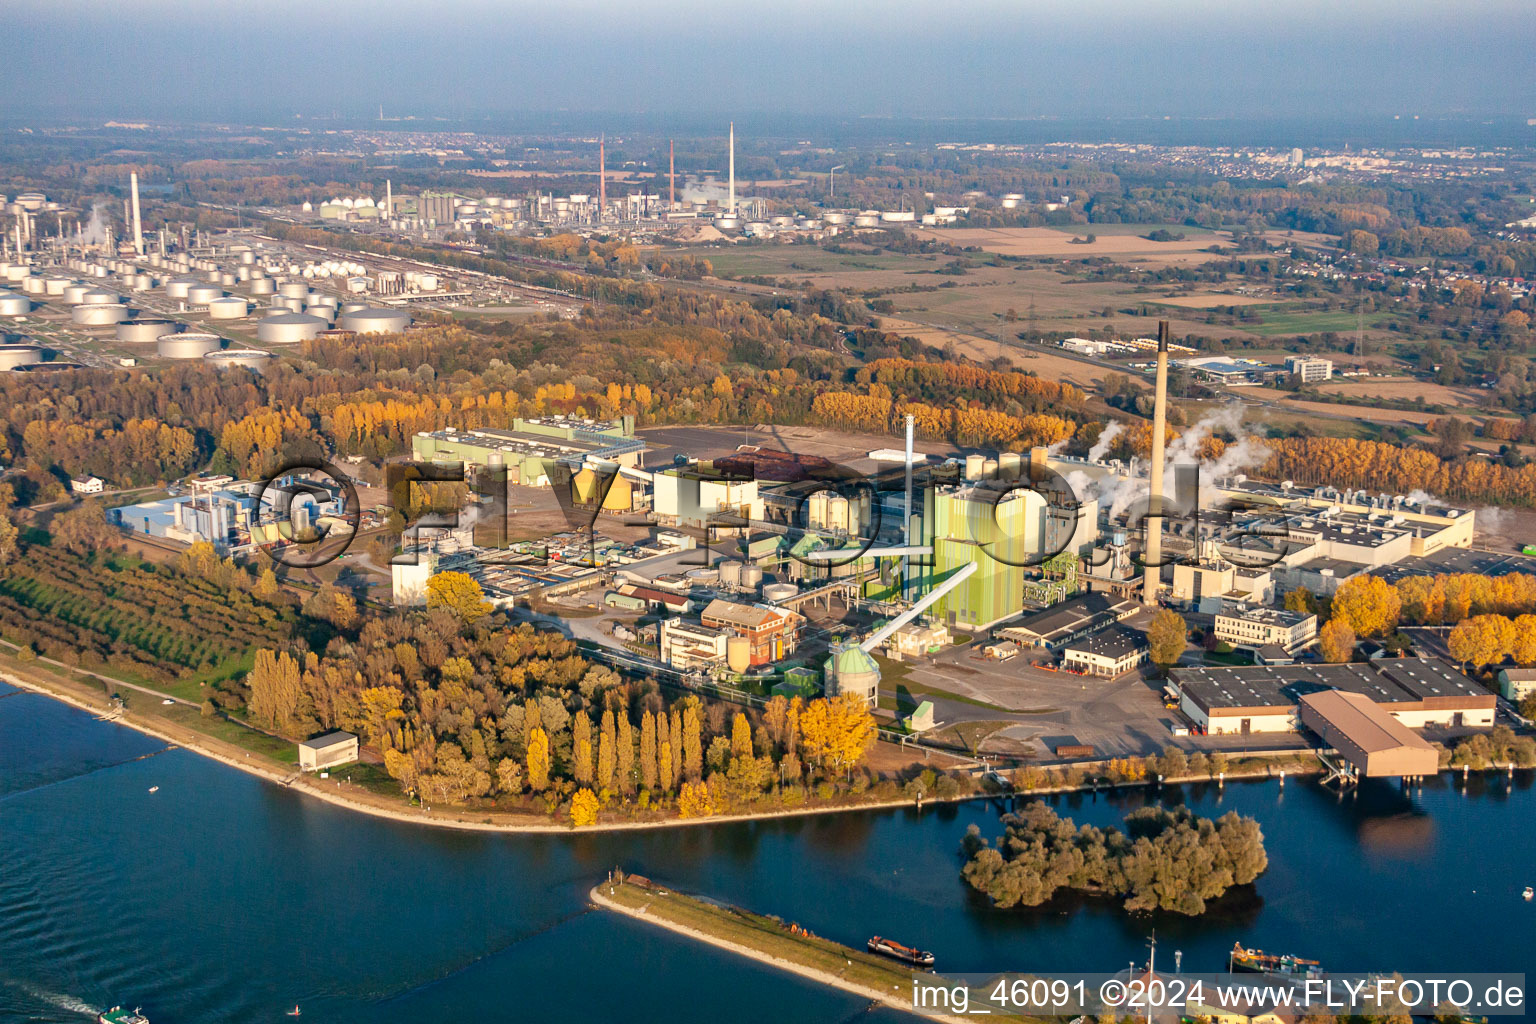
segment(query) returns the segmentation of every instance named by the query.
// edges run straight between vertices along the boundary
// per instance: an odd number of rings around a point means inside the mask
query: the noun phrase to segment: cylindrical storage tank
[[[108,289],[98,288],[88,288],[81,296],[79,302],[89,304],[109,304],[121,302],[121,296],[117,293]]]
[[[46,282],[44,278],[36,276],[28,276],[20,280],[21,289],[24,293],[31,294],[41,294],[45,293]]]
[[[273,309],[280,309],[295,313],[303,313],[304,304],[302,299],[278,296],[274,298],[273,305]]]
[[[155,284],[155,280],[151,275],[141,273],[133,275],[128,283],[133,290],[137,292],[142,292],[151,290]]]
[[[762,584],[763,571],[761,567],[752,563],[746,563],[741,570],[740,586],[748,590],[755,590]]]
[[[719,564],[719,580],[722,585],[732,587],[739,586],[741,578],[741,562],[729,560]]]
[[[878,215],[862,214],[855,217],[853,221],[854,226],[867,228],[872,227],[877,227],[880,221]]]
[[[31,275],[31,269],[27,266],[22,264],[6,265],[2,276],[6,280],[12,282],[18,282]]]
[[[208,310],[211,319],[238,319],[246,316],[249,308],[245,299],[231,296],[214,299],[208,303]]]
[[[333,310],[339,307],[339,301],[335,296],[320,294],[312,294],[307,297],[307,306],[312,307],[324,306],[329,307]]]
[[[372,334],[390,334],[401,333],[411,324],[412,318],[401,310],[382,308],[365,308],[341,314],[337,325],[340,329]]]
[[[773,583],[763,587],[762,595],[765,600],[771,603],[782,602],[793,598],[800,592],[794,584],[784,583]]]
[[[310,289],[307,283],[302,281],[295,282],[285,282],[278,287],[278,294],[285,297],[303,299],[307,297]]]
[[[981,479],[984,471],[985,458],[978,454],[967,455],[965,462],[965,480],[972,481]]]
[[[0,371],[10,370],[15,367],[43,362],[43,349],[39,346],[24,344],[11,344],[9,345],[0,345]]]
[[[849,502],[847,497],[835,494],[829,498],[827,508],[827,528],[832,531],[844,533],[848,532],[849,514]]]
[[[743,673],[750,667],[750,642],[746,637],[732,636],[727,638],[726,645],[726,662],[730,670],[738,674]]]
[[[50,276],[44,280],[45,294],[52,296],[61,296],[69,285],[74,283],[71,278],[63,276]]]
[[[336,317],[336,311],[334,307],[323,305],[309,305],[304,308],[303,312],[323,319],[329,324],[333,323]]]
[[[358,302],[344,302],[339,307],[339,312],[343,314],[368,309],[369,307],[366,303]]]
[[[164,319],[142,318],[119,323],[116,330],[116,340],[121,342],[144,343],[156,342],[162,336],[177,332],[177,323]]]
[[[327,326],[325,321],[318,317],[296,312],[290,312],[267,317],[257,323],[257,337],[259,341],[274,344],[292,344],[315,338]]]
[[[157,341],[157,352],[161,357],[177,359],[199,359],[210,353],[220,351],[222,340],[216,335],[198,332],[185,333],[165,335]]]
[[[197,284],[189,287],[186,296],[186,301],[192,305],[206,305],[214,300],[221,298],[225,294],[220,286],[213,284]]]
[[[32,301],[24,295],[6,292],[0,294],[0,315],[11,316],[25,315],[31,311]]]
[[[716,217],[713,222],[713,226],[720,230],[735,230],[740,228],[742,224],[741,218],[734,216],[727,215]]]
[[[207,353],[203,356],[204,362],[219,369],[243,367],[262,373],[274,358],[270,353],[254,349],[229,349]]]
[[[253,265],[255,262],[255,253],[249,250],[246,250],[240,253],[240,261],[242,265]]]
[[[165,283],[165,293],[168,298],[179,299],[186,299],[190,288],[197,284],[195,280],[183,276],[174,278]]]
[[[829,212],[822,215],[823,222],[829,225],[844,225],[848,223],[848,218],[846,214],[839,212]]]
[[[235,273],[224,272],[219,275],[218,282],[222,287],[227,289],[236,285],[239,279]]]
[[[275,293],[275,286],[272,280],[264,278],[254,279],[254,277],[250,283],[250,291],[254,296],[271,295]]]
[[[998,462],[996,459],[988,458],[983,461],[982,473],[983,479],[990,480],[995,480],[998,476]]]
[[[82,303],[74,307],[71,312],[71,319],[76,325],[104,325],[120,323],[130,319],[130,310],[120,303]]]
[[[1016,480],[1021,476],[1022,458],[1019,453],[1011,452],[1005,452],[1000,454],[998,461],[999,475],[1006,480]]]
[[[63,288],[61,296],[64,302],[70,304],[77,304],[84,301],[84,296],[93,289],[88,285],[76,283],[72,283]]]
[[[222,281],[222,272],[214,265],[210,264],[206,264],[202,276],[202,280],[207,283],[218,284]]]
[[[418,279],[418,286],[419,290],[429,292],[438,290],[440,286],[438,275],[422,273]]]

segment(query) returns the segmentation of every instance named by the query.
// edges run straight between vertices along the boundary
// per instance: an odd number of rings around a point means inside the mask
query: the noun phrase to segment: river
[[[863,1001],[588,907],[586,890],[614,864],[798,923],[852,945],[877,932],[934,950],[942,971],[1110,971],[1144,955],[1146,934],[1158,930],[1160,965],[1179,948],[1185,970],[1219,971],[1233,941],[1313,957],[1335,970],[1521,971],[1536,948],[1536,909],[1519,891],[1536,880],[1532,773],[1471,779],[1443,775],[1406,794],[1394,784],[1370,783],[1344,798],[1307,780],[1171,787],[1159,796],[1212,816],[1233,809],[1260,819],[1271,864],[1254,888],[1201,918],[1130,917],[1103,900],[1037,911],[997,911],[969,892],[958,877],[958,842],[970,822],[995,837],[1000,807],[986,803],[588,836],[465,834],[376,819],[308,798],[50,700],[0,687],[0,1021],[80,1022],[108,1004],[141,1005],[154,1023],[278,1021],[297,1002],[305,1020],[334,1022],[587,1021],[897,1021],[910,1019],[887,1009],[866,1014]],[[1148,798],[1140,791],[1053,798],[1061,814],[1109,825]]]

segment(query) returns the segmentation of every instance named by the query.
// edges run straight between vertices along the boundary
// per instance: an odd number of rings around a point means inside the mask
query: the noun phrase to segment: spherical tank
[[[123,342],[145,343],[156,342],[162,336],[176,332],[177,324],[171,320],[145,318],[118,323],[116,331],[116,340]]]
[[[71,319],[76,325],[102,325],[122,323],[130,318],[130,310],[120,303],[83,303],[74,307],[71,312]]]
[[[21,344],[0,345],[0,371],[10,370],[18,366],[39,363],[43,362],[43,350],[40,346]]]
[[[211,300],[208,304],[210,319],[236,319],[246,317],[248,310],[248,305],[245,299],[237,297],[222,297]]]
[[[198,359],[210,353],[220,351],[221,339],[216,335],[198,332],[185,332],[187,333],[163,335],[157,342],[157,353],[163,357],[177,359]]]
[[[30,313],[32,304],[31,300],[24,295],[6,292],[0,294],[0,315],[16,316]]]
[[[326,326],[326,322],[321,318],[297,312],[290,312],[270,316],[257,323],[257,337],[259,341],[278,344],[292,344],[315,338]]]
[[[364,308],[341,315],[337,326],[345,330],[374,334],[393,334],[403,332],[412,321],[409,315],[400,310],[381,308]]]

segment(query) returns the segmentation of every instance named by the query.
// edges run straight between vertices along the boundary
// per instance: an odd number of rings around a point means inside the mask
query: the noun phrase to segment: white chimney
[[[131,181],[132,222],[135,254],[142,257],[145,253],[144,249],[141,226],[140,203],[137,174],[132,171]]]
[[[734,159],[734,123],[731,121],[729,140],[729,187],[728,212],[734,216],[736,210]]]

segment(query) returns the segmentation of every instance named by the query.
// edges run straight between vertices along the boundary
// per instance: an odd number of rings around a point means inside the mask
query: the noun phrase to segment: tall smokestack
[[[602,220],[606,207],[606,180],[605,157],[605,138],[600,135],[599,160],[600,191],[598,215],[598,221]]]
[[[729,179],[728,212],[734,216],[736,210],[734,158],[734,123],[731,121],[729,139]]]
[[[386,185],[385,222],[392,219],[392,181],[387,178]]]
[[[142,235],[138,181],[136,172],[131,172],[130,178],[131,182],[132,224],[134,235],[134,246],[135,254],[141,257],[145,254]]]
[[[1143,605],[1155,606],[1160,578],[1161,545],[1163,521],[1161,517],[1163,497],[1167,400],[1167,382],[1170,323],[1165,320],[1159,323],[1158,347],[1149,490],[1150,503],[1149,510],[1157,515],[1148,518],[1145,551]]]
[[[905,496],[903,531],[903,546],[911,546],[913,542],[911,537],[912,523],[914,440],[915,416],[909,413],[905,418],[904,488]],[[909,566],[909,556],[904,554],[901,559],[900,568],[904,598],[910,593]]]
[[[676,202],[675,191],[675,141],[669,139],[669,209],[675,209]]]

